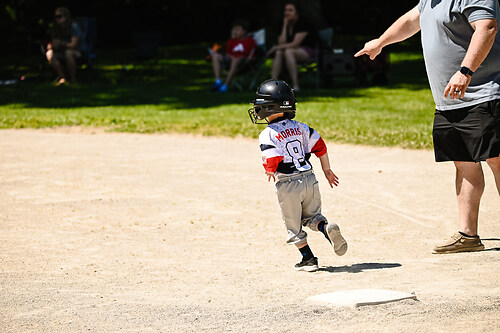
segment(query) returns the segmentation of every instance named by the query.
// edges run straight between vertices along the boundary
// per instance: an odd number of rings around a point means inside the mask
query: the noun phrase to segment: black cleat
[[[314,257],[308,260],[303,260],[295,265],[295,270],[299,271],[303,271],[312,272],[316,271],[319,269],[318,265],[318,261],[316,257]]]

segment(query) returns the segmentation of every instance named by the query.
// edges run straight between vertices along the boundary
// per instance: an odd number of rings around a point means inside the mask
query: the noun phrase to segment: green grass
[[[204,60],[205,54],[203,45],[166,48],[158,60],[143,62],[132,60],[127,50],[101,51],[95,69],[90,73],[82,73],[83,84],[67,87],[55,87],[50,83],[51,71],[47,69],[42,77],[33,70],[34,65],[3,65],[0,74],[13,76],[26,75],[27,80],[18,84],[0,86],[0,128],[37,128],[61,126],[96,126],[115,131],[148,133],[165,132],[195,133],[209,135],[257,137],[263,127],[251,123],[247,113],[254,91],[232,91],[226,94],[211,93],[208,89],[212,81],[210,64]],[[334,87],[329,89],[315,89],[312,77],[302,79],[304,89],[298,94],[298,105],[297,120],[306,122],[319,131],[326,140],[344,143],[406,147],[419,149],[431,147],[431,131],[434,105],[427,82],[420,52],[392,52],[388,86],[357,88],[350,77],[336,79]],[[269,72],[269,61],[261,79]]]

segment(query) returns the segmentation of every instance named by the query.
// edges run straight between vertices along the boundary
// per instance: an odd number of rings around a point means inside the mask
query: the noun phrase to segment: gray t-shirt
[[[87,51],[85,48],[85,44],[82,40],[83,36],[82,30],[81,30],[79,25],[75,22],[72,22],[71,29],[71,37],[78,37],[79,39],[79,43],[78,48],[80,51],[87,52]]]
[[[420,21],[422,45],[427,73],[432,93],[438,110],[450,110],[479,104],[491,100],[500,99],[500,34],[497,34],[493,47],[484,61],[472,76],[470,84],[466,90],[464,98],[457,100],[444,97],[444,90],[452,76],[460,69],[460,65],[466,54],[474,30],[469,23],[483,19],[497,19],[500,31],[500,8],[497,0],[420,0],[417,7],[420,13]]]

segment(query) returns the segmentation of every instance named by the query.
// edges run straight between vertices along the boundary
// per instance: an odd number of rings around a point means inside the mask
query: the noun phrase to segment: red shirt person
[[[247,29],[244,21],[236,21],[232,27],[231,36],[226,45],[226,54],[215,53],[212,54],[212,60],[215,82],[212,87],[212,91],[226,92],[232,79],[237,72],[241,65],[250,60],[253,59],[256,42],[254,38],[247,36]],[[229,71],[224,82],[221,79],[221,66],[223,66]]]
[[[239,58],[244,57],[249,58],[253,55],[253,51],[256,45],[255,39],[251,37],[244,37],[243,39],[231,38],[227,43],[226,50],[226,54],[232,57]]]

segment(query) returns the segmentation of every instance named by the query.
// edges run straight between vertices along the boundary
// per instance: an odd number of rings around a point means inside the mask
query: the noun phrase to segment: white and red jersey
[[[306,171],[312,169],[309,159],[312,152],[318,157],[320,157],[327,153],[327,147],[317,131],[305,124],[292,120],[283,118],[279,118],[268,125],[260,134],[259,140],[264,169],[269,172],[276,172],[284,174],[291,174]]]

